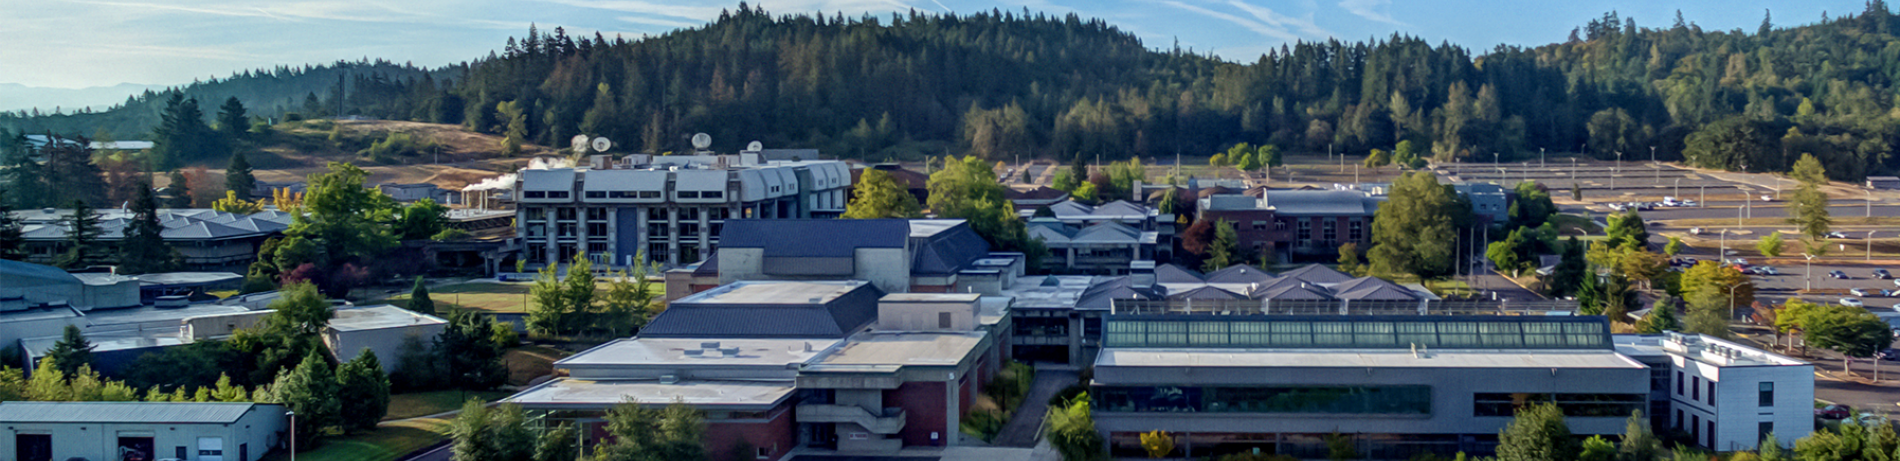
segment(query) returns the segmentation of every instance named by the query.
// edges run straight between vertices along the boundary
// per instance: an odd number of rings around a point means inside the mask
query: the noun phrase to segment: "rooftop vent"
[[[708,350],[720,348],[721,343],[716,341],[709,341],[700,343],[700,348],[703,349],[708,349]]]
[[[659,377],[659,383],[669,385],[678,383],[679,379],[677,375],[663,375]]]

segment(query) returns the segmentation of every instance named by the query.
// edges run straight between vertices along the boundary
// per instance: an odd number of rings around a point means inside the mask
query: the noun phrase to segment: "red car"
[[[1830,405],[1814,410],[1816,417],[1829,420],[1842,420],[1848,418],[1851,414],[1850,410],[1846,407],[1841,405]]]

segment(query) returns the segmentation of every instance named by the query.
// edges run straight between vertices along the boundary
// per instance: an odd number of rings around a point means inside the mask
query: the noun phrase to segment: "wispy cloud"
[[[1321,38],[1335,36],[1332,32],[1318,26],[1314,21],[1312,12],[1308,11],[1304,18],[1296,18],[1278,13],[1268,8],[1250,4],[1237,0],[1229,0],[1229,4],[1246,12],[1260,21],[1268,25],[1284,29],[1295,29],[1303,36],[1307,38]]]
[[[1162,4],[1235,24],[1262,35],[1276,38],[1287,41],[1297,41],[1301,37],[1282,27],[1270,26],[1259,21],[1224,12],[1214,10],[1173,0],[1164,0]]]
[[[716,18],[723,8],[715,7],[674,5],[638,0],[541,0],[545,2],[581,8],[605,10],[646,15],[655,15],[676,18],[707,20]]]
[[[702,23],[688,21],[639,16],[619,16],[619,20],[632,23],[663,26],[671,28],[689,28],[702,26]]]
[[[1392,17],[1387,11],[1391,3],[1391,0],[1341,0],[1339,6],[1350,13],[1368,20],[1396,25],[1405,25]]]

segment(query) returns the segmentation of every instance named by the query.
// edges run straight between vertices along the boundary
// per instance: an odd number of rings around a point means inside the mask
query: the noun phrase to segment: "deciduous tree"
[[[866,169],[861,173],[858,183],[853,185],[853,196],[842,217],[848,219],[917,218],[922,216],[921,207],[912,194],[900,185],[886,172],[876,169]]]

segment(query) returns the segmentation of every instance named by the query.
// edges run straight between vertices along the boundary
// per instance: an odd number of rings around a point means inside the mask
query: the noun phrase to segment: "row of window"
[[[1527,405],[1541,403],[1554,403],[1566,417],[1628,417],[1636,411],[1645,408],[1647,395],[1643,394],[1577,394],[1555,393],[1474,393],[1474,416],[1486,416],[1509,417],[1514,416],[1517,410]]]
[[[590,199],[657,199],[662,197],[662,193],[658,191],[585,191],[584,197]],[[724,191],[675,191],[675,199],[724,199]],[[528,199],[563,199],[570,198],[570,191],[523,191],[523,198]]]
[[[1687,396],[1689,400],[1705,403],[1713,407],[1716,403],[1716,381],[1711,379],[1706,380],[1699,376],[1688,376],[1686,381],[1684,371],[1676,371],[1675,395],[1679,398]],[[1758,382],[1758,392],[1757,399],[1758,407],[1774,407],[1775,400],[1774,383],[1768,381]],[[1706,388],[1706,399],[1703,397]]]
[[[1103,386],[1091,389],[1093,403],[1096,410],[1108,412],[1162,412],[1341,414],[1425,415],[1431,414],[1431,391],[1429,386],[1280,386],[1246,387]]]
[[[677,209],[678,221],[698,221],[703,211],[709,221],[721,221],[732,217],[732,210],[727,208],[711,208],[683,207]],[[573,208],[568,207],[553,208],[556,220],[567,221],[575,220],[579,209],[585,209],[586,220],[605,222],[608,218],[608,208],[600,207]],[[668,212],[669,208],[650,208],[646,208],[647,221],[669,221]],[[549,208],[534,207],[525,209],[528,221],[543,221],[547,219]],[[752,211],[747,208],[744,213],[749,217]]]

